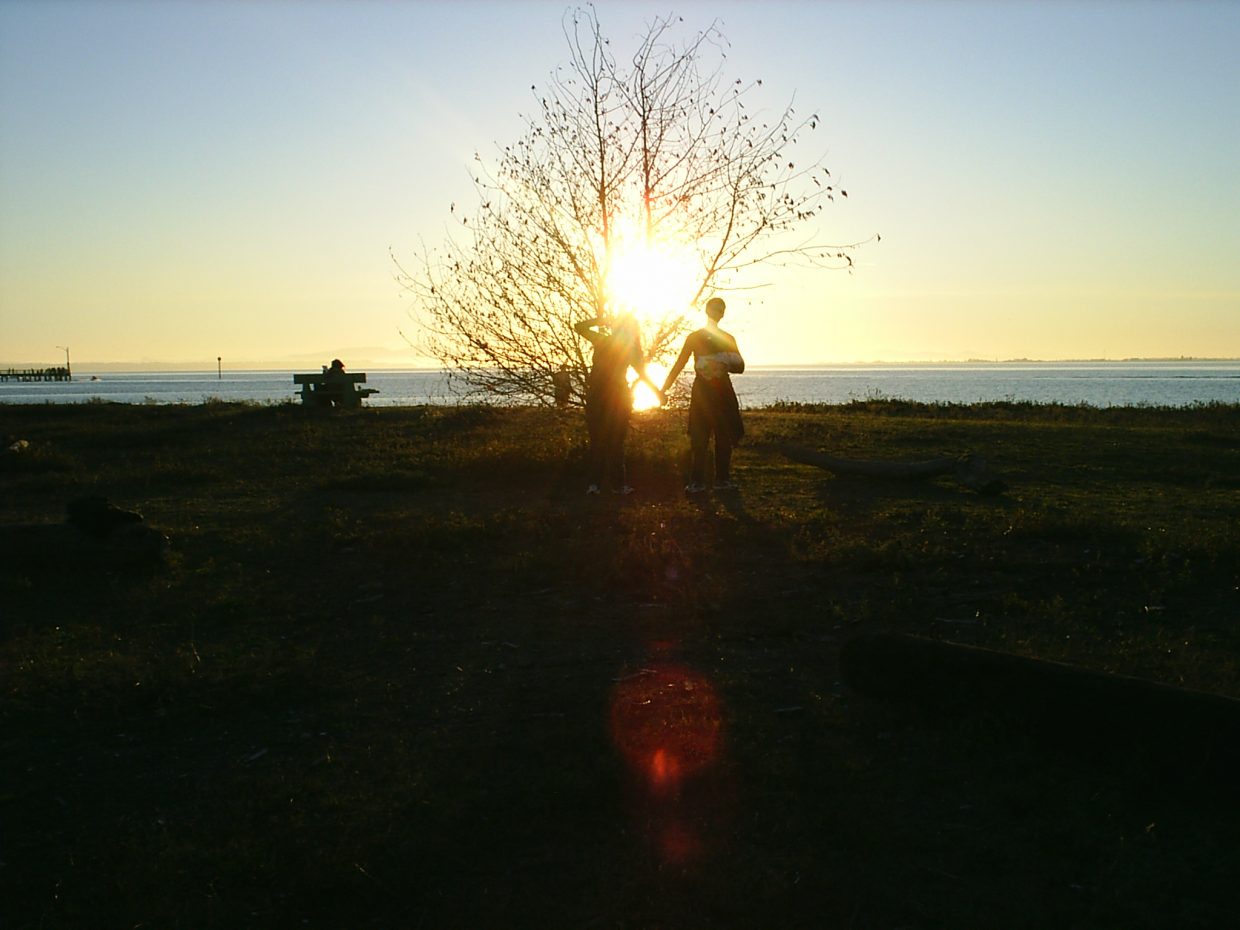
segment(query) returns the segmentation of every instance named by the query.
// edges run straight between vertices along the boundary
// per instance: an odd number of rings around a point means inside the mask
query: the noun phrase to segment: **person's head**
[[[332,360],[330,368],[335,371],[344,371],[344,365],[342,361],[338,358]]]
[[[705,308],[705,312],[708,318],[716,322],[722,319],[726,308],[725,302],[721,298],[715,297],[707,301]]]

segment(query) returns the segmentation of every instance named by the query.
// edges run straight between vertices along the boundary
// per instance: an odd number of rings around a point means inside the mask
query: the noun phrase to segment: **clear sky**
[[[410,256],[420,240],[441,241],[449,203],[471,204],[470,157],[516,139],[536,85],[565,59],[561,2],[156,2],[152,0],[0,0],[0,364],[60,361],[67,344],[76,368],[106,362],[291,366],[344,357],[353,367],[418,363],[399,333],[412,327],[388,252]],[[696,28],[718,18],[731,46],[726,67],[738,77],[763,79],[773,108],[790,96],[824,120],[814,137],[849,198],[827,209],[823,233],[838,242],[883,235],[856,255],[855,272],[771,272],[767,288],[731,299],[727,319],[751,364],[1013,358],[1240,357],[1240,2],[801,2],[655,4],[599,0],[598,17],[620,52],[653,13],[675,12]]]

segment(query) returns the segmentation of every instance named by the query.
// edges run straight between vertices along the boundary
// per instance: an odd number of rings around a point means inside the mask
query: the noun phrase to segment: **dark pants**
[[[624,458],[624,448],[628,430],[631,405],[631,397],[626,385],[623,389],[599,390],[586,398],[586,419],[590,444],[588,470],[589,483],[601,486],[609,480],[614,490],[624,487],[626,482]]]
[[[730,465],[733,448],[740,440],[744,432],[736,396],[729,378],[711,379],[696,377],[693,384],[688,423],[692,454],[691,481],[696,484],[705,484],[707,467],[707,449],[712,435],[714,440],[715,483],[730,482]]]

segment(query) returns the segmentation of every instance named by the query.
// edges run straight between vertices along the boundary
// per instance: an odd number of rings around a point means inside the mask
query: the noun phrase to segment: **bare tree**
[[[705,294],[736,287],[738,274],[763,262],[801,260],[828,267],[851,267],[850,246],[826,246],[812,239],[814,220],[839,191],[818,159],[802,166],[790,154],[800,137],[819,123],[817,114],[798,118],[791,103],[767,122],[746,108],[763,81],[726,80],[722,70],[726,42],[715,24],[679,43],[674,37],[683,20],[663,17],[650,22],[633,55],[619,65],[592,9],[568,13],[563,24],[570,56],[541,91],[533,86],[538,106],[519,141],[500,149],[494,167],[475,154],[476,211],[465,216],[451,207],[458,231],[437,248],[423,250],[410,271],[397,262],[399,280],[411,292],[420,348],[475,389],[496,397],[551,402],[554,372],[570,371],[576,400],[583,396],[589,365],[572,322],[614,311],[613,286],[620,257],[635,249],[675,248],[692,266],[691,286],[643,325],[648,358],[661,358],[686,326],[686,314]]]

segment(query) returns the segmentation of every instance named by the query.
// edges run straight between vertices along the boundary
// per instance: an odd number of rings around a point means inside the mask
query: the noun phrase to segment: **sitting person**
[[[327,404],[339,407],[347,405],[352,391],[352,381],[346,375],[344,363],[338,358],[332,360],[330,367],[324,365],[323,370],[324,380],[321,388],[322,400]]]

